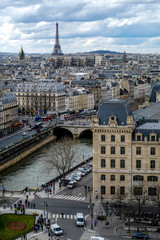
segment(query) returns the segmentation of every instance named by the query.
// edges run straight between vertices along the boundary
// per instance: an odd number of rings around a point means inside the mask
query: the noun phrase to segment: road
[[[73,189],[65,189],[58,194],[59,198],[59,199],[51,198],[36,199],[31,202],[35,203],[37,209],[44,209],[44,202],[48,204],[48,217],[50,218],[51,222],[52,223],[56,222],[60,225],[63,230],[64,234],[63,236],[70,239],[79,240],[81,236],[84,232],[84,228],[78,227],[76,226],[75,221],[75,217],[77,212],[82,212],[86,218],[89,217],[89,210],[88,206],[89,204],[90,203],[86,202],[86,190],[85,185],[91,189],[92,187],[92,173],[89,173],[79,181]],[[74,199],[78,198],[76,199],[78,200],[66,200],[70,195]],[[78,201],[79,198],[84,199],[84,201]],[[87,192],[87,197],[89,197],[90,193],[91,192]],[[61,213],[65,214],[64,215],[63,220]],[[64,199],[60,199],[63,196]]]

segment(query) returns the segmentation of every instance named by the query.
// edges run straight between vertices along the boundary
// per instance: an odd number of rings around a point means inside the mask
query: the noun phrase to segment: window
[[[142,187],[134,187],[134,195],[142,195]]]
[[[101,135],[101,141],[103,141],[104,143],[105,139],[105,135]]]
[[[115,154],[115,147],[111,147],[111,154]]]
[[[149,187],[148,190],[148,195],[151,196],[156,196],[157,194],[157,188],[155,188]]]
[[[106,160],[105,159],[101,159],[101,168],[105,168],[106,166]]]
[[[136,160],[136,168],[139,168],[140,170],[141,166],[141,160]]]
[[[125,181],[125,175],[120,175],[120,181]]]
[[[136,175],[134,176],[133,177],[133,181],[143,181],[144,179],[144,177],[140,175]]]
[[[150,139],[152,140],[150,141],[155,141],[156,140],[155,136],[152,135]]]
[[[105,149],[106,151],[105,146],[101,146],[101,154],[105,154],[106,153]]]
[[[111,175],[110,178],[111,181],[115,181],[115,175]]]
[[[136,147],[136,153],[137,155],[141,155],[141,147]]]
[[[115,186],[111,186],[110,189],[110,194],[113,195],[115,194]]]
[[[156,176],[148,176],[147,179],[149,181],[155,181],[153,182],[157,181],[156,182],[158,181],[158,177]]]
[[[125,160],[120,160],[120,168],[125,168]]]
[[[115,142],[115,135],[111,135],[111,142]]]
[[[141,141],[142,139],[141,135],[137,135],[137,141]]]
[[[123,135],[121,135],[121,142],[125,142],[125,136]]]
[[[150,152],[151,155],[155,155],[155,147],[151,147]]]
[[[110,167],[113,168],[115,168],[115,160],[113,159],[111,159],[111,163]]]
[[[101,181],[105,181],[105,175],[103,173],[101,176]]]
[[[125,187],[120,187],[120,195],[125,195]]]
[[[105,186],[101,186],[101,195],[106,193]]]
[[[151,160],[150,163],[150,167],[151,169],[155,169],[155,160]]]
[[[120,150],[120,154],[125,154],[125,147],[121,147]]]

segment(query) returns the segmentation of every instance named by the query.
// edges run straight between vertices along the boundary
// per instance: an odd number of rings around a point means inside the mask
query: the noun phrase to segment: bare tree
[[[143,180],[141,183],[140,181],[138,185],[134,186],[133,191],[133,197],[136,202],[137,202],[138,212],[138,217],[140,221],[142,209],[145,204],[147,199],[148,199],[147,192],[147,191],[144,185]]]
[[[52,153],[48,155],[48,168],[51,169],[55,169],[61,176],[62,174],[64,181],[65,179],[66,173],[69,171],[75,162],[76,160],[76,155],[77,149],[73,142],[74,141],[69,138],[65,137],[59,141],[57,145],[56,142],[53,150]]]

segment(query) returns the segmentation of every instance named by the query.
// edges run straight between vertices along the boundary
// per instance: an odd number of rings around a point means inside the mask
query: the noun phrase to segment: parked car
[[[70,181],[68,184],[68,188],[71,189],[75,186],[76,182],[74,181]]]
[[[68,185],[68,184],[70,181],[71,180],[66,177],[65,179],[61,178],[60,181],[61,184]]]
[[[88,166],[83,166],[85,171],[88,172],[92,171],[91,170]]]
[[[81,179],[81,177],[77,175],[73,174],[72,177],[72,179],[77,180],[75,181],[80,181]]]
[[[146,234],[141,233],[143,232],[135,232],[134,234],[133,232],[132,239],[149,239],[149,236]]]
[[[51,227],[50,227],[54,235],[55,234],[57,236],[59,236],[63,234],[63,232],[59,225],[57,224],[52,224]]]
[[[28,134],[26,132],[22,132],[22,136],[26,136]]]
[[[82,172],[80,171],[76,171],[73,173],[79,176],[82,177]]]

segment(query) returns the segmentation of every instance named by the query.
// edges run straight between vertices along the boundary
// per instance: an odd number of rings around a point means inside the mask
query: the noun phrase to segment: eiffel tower
[[[59,39],[58,22],[57,24],[56,22],[56,33],[55,42],[54,49],[52,55],[63,55],[60,44]]]

